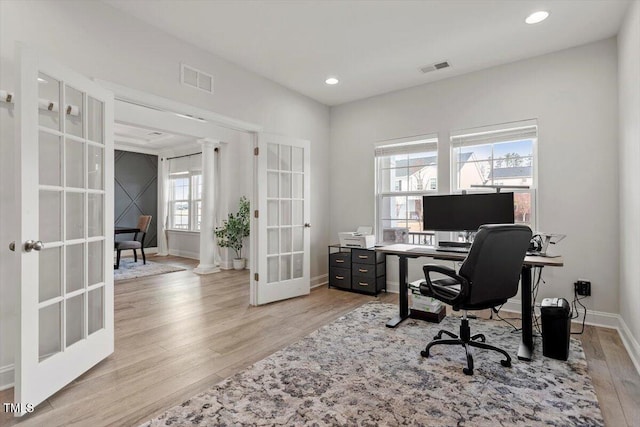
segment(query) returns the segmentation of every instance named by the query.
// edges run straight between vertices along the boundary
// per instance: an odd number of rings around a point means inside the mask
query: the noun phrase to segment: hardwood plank
[[[0,416],[0,424],[8,426],[65,426],[69,425],[122,426],[137,425],[163,412],[284,347],[368,301],[397,302],[397,295],[383,293],[376,297],[346,292],[324,286],[313,289],[310,295],[259,307],[249,307],[249,271],[227,271],[205,276],[197,276],[191,271],[198,261],[183,258],[154,256],[149,258],[155,262],[179,265],[189,270],[118,282],[115,286],[116,349],[112,355],[42,404],[33,415],[17,419],[3,412]],[[615,331],[587,326],[581,338],[606,425],[633,425],[633,421],[639,419],[640,394],[638,390],[639,378]],[[1,402],[12,402],[13,390],[0,391]],[[488,311],[479,315],[488,318]]]

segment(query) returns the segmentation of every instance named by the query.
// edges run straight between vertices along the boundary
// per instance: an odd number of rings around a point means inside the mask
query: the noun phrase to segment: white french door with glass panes
[[[254,277],[251,299],[253,304],[262,304],[308,294],[310,289],[310,141],[265,134],[260,134],[258,138],[257,179],[258,217],[254,219],[258,234],[257,247],[257,269],[258,275]]]
[[[17,48],[18,82],[16,97],[16,140],[19,219],[15,249],[20,284],[18,312],[19,330],[15,364],[15,402],[21,405],[23,415],[27,404],[37,405],[113,352],[114,348],[113,301],[113,95],[88,79],[21,45]]]

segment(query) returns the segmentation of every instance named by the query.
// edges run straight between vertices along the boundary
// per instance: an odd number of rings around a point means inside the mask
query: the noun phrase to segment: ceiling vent
[[[184,64],[181,64],[181,71],[180,80],[183,85],[189,86],[212,94],[213,92],[213,76],[188,65]]]
[[[450,67],[450,65],[447,61],[443,61],[438,63],[426,66],[419,69],[422,73],[427,73],[438,70]]]

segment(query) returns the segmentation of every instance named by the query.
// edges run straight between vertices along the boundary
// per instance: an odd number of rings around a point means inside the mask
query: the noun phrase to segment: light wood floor
[[[115,286],[115,353],[39,406],[35,413],[19,419],[0,412],[0,425],[41,426],[126,426],[137,425],[192,396],[306,335],[360,305],[374,299],[395,303],[398,296],[384,293],[378,298],[330,289],[325,286],[314,289],[308,296],[259,307],[248,307],[249,285],[249,272],[227,271],[206,276],[198,276],[188,270],[168,274],[118,282]],[[640,419],[640,378],[626,352],[616,331],[588,326],[581,337],[606,424],[610,426],[631,426]],[[193,268],[196,261],[173,257],[153,257],[153,261]],[[13,402],[13,389],[0,392],[0,402]]]

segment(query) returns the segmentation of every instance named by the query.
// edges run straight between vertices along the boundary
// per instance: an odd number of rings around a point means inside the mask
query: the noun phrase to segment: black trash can
[[[544,298],[541,304],[541,316],[543,344],[543,354],[544,356],[560,360],[568,360],[569,344],[571,329],[571,315],[569,302],[563,298]]]

